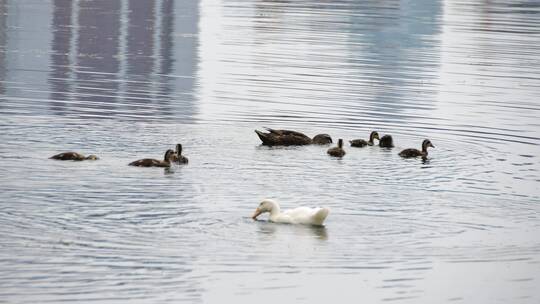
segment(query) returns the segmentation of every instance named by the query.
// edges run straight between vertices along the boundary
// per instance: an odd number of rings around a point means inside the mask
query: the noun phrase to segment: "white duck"
[[[270,214],[269,221],[277,223],[299,224],[316,225],[321,226],[329,213],[329,209],[324,207],[320,208],[316,208],[300,207],[282,212],[278,203],[270,199],[265,199],[259,204],[252,217],[255,220],[261,213],[269,212]]]

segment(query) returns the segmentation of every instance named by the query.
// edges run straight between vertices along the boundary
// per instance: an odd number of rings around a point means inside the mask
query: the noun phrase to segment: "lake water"
[[[0,0],[0,295],[0,303],[73,302],[138,303],[192,302],[197,303],[540,303],[540,4],[536,1],[352,1],[261,1]],[[348,148],[343,159],[329,159],[323,146],[263,148],[253,130],[265,127],[295,129],[309,134],[328,133],[335,139],[367,138],[372,129],[394,137],[396,149]],[[249,218],[262,198],[275,198],[284,209],[302,206],[327,206],[332,210],[324,227],[282,225]],[[127,162],[146,157],[157,158],[180,141],[190,165],[170,169],[128,167]],[[400,158],[397,154],[402,148],[418,147],[426,137],[435,145],[426,161]],[[65,162],[49,160],[50,155],[72,150],[102,157],[96,162]]]

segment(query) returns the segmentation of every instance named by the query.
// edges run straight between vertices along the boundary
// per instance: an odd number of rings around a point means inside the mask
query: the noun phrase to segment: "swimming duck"
[[[314,137],[313,136],[312,142],[313,144],[324,145],[331,144],[332,142],[332,138],[327,134],[319,134]]]
[[[270,199],[264,199],[259,205],[252,216],[252,219],[256,220],[259,215],[266,212],[270,212],[269,220],[276,223],[299,224],[314,225],[321,226],[328,215],[330,210],[324,207],[314,208],[304,207],[300,207],[282,212],[278,203]]]
[[[435,148],[430,141],[431,140],[425,139],[422,144],[422,151],[412,148],[406,149],[400,152],[399,155],[400,156],[405,158],[418,157],[420,156],[424,158],[427,157],[428,153],[427,148],[430,147]]]
[[[383,135],[379,140],[379,147],[389,148],[393,148],[394,147],[393,140],[392,136],[390,135]]]
[[[177,144],[175,153],[172,156],[171,161],[175,162],[179,164],[187,164],[188,162],[188,158],[182,155],[182,146],[181,144]]]
[[[352,140],[350,142],[351,147],[364,147],[370,145],[368,146],[373,146],[374,142],[374,138],[375,139],[379,140],[379,136],[377,132],[375,131],[371,132],[371,133],[368,141],[362,139],[358,139]]]
[[[154,159],[142,159],[132,162],[129,164],[130,166],[151,167],[170,167],[172,158],[175,152],[171,149],[168,149],[165,154],[164,156],[164,160],[162,161]]]
[[[98,160],[99,158],[95,155],[90,155],[86,157],[83,155],[76,152],[64,152],[50,157],[50,159],[63,160],[72,160],[76,161],[91,160]]]
[[[261,140],[263,145],[272,146],[278,146],[301,145],[308,145],[313,143],[322,144],[327,144],[328,142],[332,142],[330,136],[326,134],[320,134],[316,136],[312,139],[302,133],[296,131],[286,130],[277,130],[268,128],[264,128],[270,132],[266,133],[256,130],[255,131]]]
[[[331,148],[327,150],[327,153],[332,156],[337,157],[343,157],[346,153],[342,147],[343,147],[343,141],[344,140],[340,139],[338,141],[338,146],[336,147]]]

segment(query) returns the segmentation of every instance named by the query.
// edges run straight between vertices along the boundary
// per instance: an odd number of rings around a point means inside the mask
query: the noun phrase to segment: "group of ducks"
[[[257,220],[257,217],[263,213],[269,212],[269,221],[277,223],[317,225],[318,226],[322,225],[328,215],[330,210],[325,207],[312,208],[306,207],[300,207],[282,212],[278,203],[270,199],[265,199],[259,205],[252,216],[252,220]],[[268,132],[255,131],[261,140],[263,145],[274,146],[307,145],[311,144],[324,145],[332,144],[332,138],[327,134],[319,134],[311,138],[300,132],[288,130],[277,130],[265,128]],[[379,134],[374,130],[369,136],[369,140],[359,139],[350,140],[350,147],[357,147],[374,146],[374,139],[379,141],[378,146],[385,148],[394,148],[393,139],[390,135],[385,135],[379,138]],[[398,155],[405,158],[419,157],[426,158],[428,154],[428,147],[434,148],[430,140],[424,139],[421,150],[411,148],[403,150]],[[328,155],[335,157],[343,157],[346,153],[343,147],[343,139],[339,139],[337,147],[333,147],[327,150]]]
[[[278,130],[267,128],[265,128],[268,132],[255,131],[261,140],[263,145],[272,146],[308,145],[311,144],[326,145],[332,143],[332,138],[327,134],[319,134],[312,138],[311,138],[300,132],[288,130]],[[369,135],[369,140],[359,139],[350,140],[350,147],[357,147],[374,146],[374,139],[379,141],[378,146],[385,148],[392,148],[394,147],[392,135],[385,135],[379,138],[378,132],[374,131]],[[430,141],[431,140],[425,139],[422,144],[421,150],[411,148],[400,151],[399,156],[406,158],[419,157],[427,158],[428,152],[428,147],[435,148]],[[343,157],[346,153],[343,147],[343,140],[339,138],[337,147],[333,147],[327,150],[328,154],[334,157]]]
[[[269,220],[272,222],[294,224],[322,225],[329,213],[329,209],[324,207],[315,208],[301,207],[282,212],[278,203],[269,199],[265,199],[259,205],[252,216],[255,221],[260,214],[270,212]],[[308,145],[310,144],[327,145],[332,143],[332,138],[327,134],[319,134],[311,138],[300,132],[288,130],[278,130],[266,128],[267,132],[255,131],[261,140],[263,145],[272,146]],[[147,158],[134,161],[128,164],[131,166],[148,167],[170,167],[172,163],[181,164],[188,164],[188,159],[182,153],[182,144],[176,144],[176,151],[169,149],[165,152],[164,159],[160,160]],[[393,139],[390,135],[385,135],[379,138],[379,134],[374,130],[370,135],[368,140],[360,139],[355,139],[350,141],[350,147],[357,147],[374,146],[374,139],[379,141],[378,146],[385,148],[394,148]],[[434,147],[428,139],[423,141],[421,150],[411,148],[400,151],[399,156],[407,158],[414,157],[427,157],[428,153],[428,147]],[[65,152],[50,157],[51,159],[62,160],[70,160],[79,161],[100,159],[95,155],[85,156],[76,152]],[[339,138],[337,147],[333,147],[327,150],[328,155],[335,157],[343,157],[346,153],[343,147],[343,139]]]
[[[181,164],[188,164],[188,158],[182,155],[182,145],[177,143],[176,147],[176,151],[169,149],[165,152],[164,159],[160,160],[148,158],[137,160],[129,163],[130,166],[149,167],[170,167],[172,163]],[[63,160],[83,161],[84,160],[98,160],[99,158],[95,155],[85,156],[79,153],[75,152],[64,152],[50,157],[50,159]]]

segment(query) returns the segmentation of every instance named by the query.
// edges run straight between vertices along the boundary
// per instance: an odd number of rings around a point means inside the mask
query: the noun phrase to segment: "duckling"
[[[91,160],[98,160],[99,158],[95,155],[90,155],[86,157],[83,155],[76,152],[64,152],[50,157],[50,159],[63,160],[72,160],[76,161]]]
[[[392,136],[390,135],[383,135],[379,140],[379,147],[389,148],[393,148],[394,147],[393,140]]]
[[[339,146],[328,149],[327,152],[328,154],[334,157],[343,157],[346,153],[344,149],[342,148],[343,146],[343,141],[344,140],[340,139],[338,141],[338,145]]]
[[[406,149],[400,152],[399,155],[400,156],[405,158],[418,157],[420,156],[424,158],[427,157],[428,153],[427,148],[430,147],[435,148],[430,141],[431,140],[425,139],[422,144],[422,151],[412,148]]]
[[[333,142],[331,137],[327,134],[319,134],[314,137],[313,136],[312,143],[314,144],[321,145],[325,145],[329,144]]]
[[[315,139],[317,143],[322,142],[327,142],[329,137],[327,134],[320,134],[315,136],[313,140],[304,134],[296,131],[286,130],[277,130],[268,128],[264,128],[270,132],[266,133],[256,130],[255,131],[256,133],[262,141],[262,145],[273,146],[305,145],[313,144]],[[331,143],[331,137],[330,140]]]
[[[171,149],[168,149],[165,154],[164,156],[164,160],[162,161],[154,159],[142,159],[132,162],[129,164],[130,166],[151,167],[170,167],[171,163],[172,156],[173,156],[175,152]]]
[[[358,147],[373,146],[374,142],[374,138],[375,139],[379,140],[379,136],[377,132],[375,131],[371,132],[371,133],[368,141],[362,139],[358,139],[352,140],[350,142],[351,147]]]
[[[176,147],[176,151],[172,156],[171,160],[179,164],[187,164],[188,162],[188,158],[182,155],[182,146],[181,144],[177,144]]]

